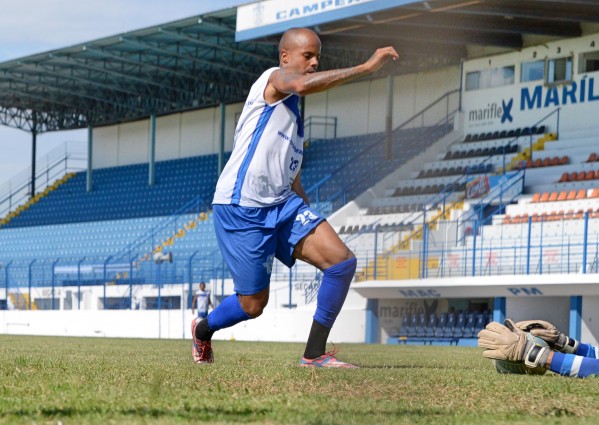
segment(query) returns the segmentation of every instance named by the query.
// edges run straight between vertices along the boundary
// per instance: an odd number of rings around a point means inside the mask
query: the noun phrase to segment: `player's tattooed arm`
[[[309,73],[303,74],[283,69],[280,69],[272,73],[269,83],[275,91],[281,94],[295,94],[303,96],[324,91],[342,84],[356,78],[370,74],[379,70],[389,59],[398,60],[398,55],[393,47],[384,47],[376,50],[374,54],[364,63],[353,67],[333,70]]]

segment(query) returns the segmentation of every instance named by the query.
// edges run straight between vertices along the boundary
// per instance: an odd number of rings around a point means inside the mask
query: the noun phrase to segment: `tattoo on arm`
[[[280,78],[280,87],[278,90],[284,93],[294,93],[304,95],[324,91],[365,74],[357,67],[352,67],[327,71],[323,71],[310,74],[300,75],[293,73],[281,73]],[[302,82],[299,85],[298,80]]]
[[[360,75],[357,71],[355,67],[347,68],[342,69],[318,72],[313,74],[309,74],[306,76],[305,87],[308,92],[315,89],[318,90],[326,89],[347,81]]]

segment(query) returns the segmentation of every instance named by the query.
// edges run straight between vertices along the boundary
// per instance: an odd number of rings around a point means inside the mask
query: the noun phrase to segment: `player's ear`
[[[285,49],[282,49],[280,53],[280,63],[286,65],[289,63],[290,57],[289,51]]]

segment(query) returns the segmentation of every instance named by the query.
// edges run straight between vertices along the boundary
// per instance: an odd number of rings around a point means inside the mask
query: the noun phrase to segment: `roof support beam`
[[[189,56],[167,50],[149,43],[145,43],[129,38],[123,37],[122,40],[128,44],[143,49],[150,49],[168,56],[175,57],[211,67],[223,69],[233,73],[247,75],[248,71],[219,63],[216,61],[211,61]]]
[[[192,43],[196,45],[210,47],[216,49],[228,51],[237,55],[249,57],[265,63],[265,67],[277,61],[275,59],[271,58],[251,52],[245,51],[241,49],[232,48],[225,44],[217,44],[196,38],[192,37],[185,33],[180,31],[166,30],[168,29],[160,28],[161,32],[170,36]],[[233,38],[231,42],[235,42]]]

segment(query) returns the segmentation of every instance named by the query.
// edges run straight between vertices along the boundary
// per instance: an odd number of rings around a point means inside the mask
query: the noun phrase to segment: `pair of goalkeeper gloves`
[[[543,367],[548,368],[548,357],[551,349],[566,353],[574,354],[578,348],[579,342],[559,332],[555,326],[548,322],[540,320],[532,320],[515,323],[508,318],[503,325],[496,322],[489,323],[478,335],[478,346],[484,348],[483,356],[491,359],[523,362],[528,368]],[[547,342],[548,346],[541,346],[535,340],[535,336]]]

